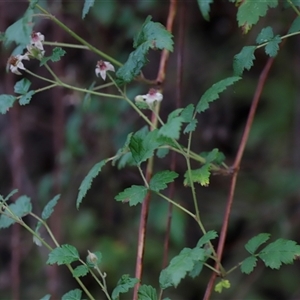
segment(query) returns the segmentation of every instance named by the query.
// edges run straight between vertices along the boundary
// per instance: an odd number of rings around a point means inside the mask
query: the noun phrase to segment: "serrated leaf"
[[[222,280],[218,283],[216,285],[214,291],[215,289],[215,292],[221,293],[224,287],[225,288],[227,289],[230,288],[230,282],[228,280],[220,279]]]
[[[241,79],[240,77],[235,76],[233,77],[229,77],[218,82],[212,85],[202,96],[199,101],[195,110],[199,113],[204,111],[209,108],[209,103],[219,98],[219,94],[225,90],[230,86]]]
[[[210,5],[211,4],[213,3],[213,0],[197,0],[199,8],[200,8],[201,13],[203,17],[206,21],[209,21]]]
[[[77,266],[73,271],[73,277],[82,277],[86,275],[89,271],[89,268],[88,267],[84,265],[79,265],[81,266]]]
[[[249,69],[253,66],[253,62],[255,59],[254,53],[256,48],[255,46],[246,46],[242,48],[241,52],[234,56],[234,60],[233,64],[234,74],[238,76],[240,76],[242,75],[244,70],[251,70]]]
[[[125,202],[129,202],[129,205],[132,206],[139,204],[137,203],[142,203],[148,191],[146,187],[142,186],[132,185],[131,187],[127,188],[122,192],[118,194],[115,198],[115,200]]]
[[[157,157],[159,158],[163,158],[169,153],[170,149],[168,148],[159,148],[156,153]]]
[[[208,164],[206,164],[201,167],[201,168],[193,170],[191,170],[191,174],[190,173],[189,175],[188,169],[184,175],[185,179],[184,180],[184,184],[185,186],[189,186],[191,185],[191,181],[194,182],[196,182],[203,186],[207,186],[209,185],[210,171],[210,165]],[[191,178],[190,179],[190,174],[191,176]]]
[[[199,120],[193,119],[185,128],[183,132],[184,134],[189,133],[195,131],[198,121]]]
[[[206,259],[206,254],[204,249],[198,248],[191,249],[189,248],[184,248],[179,255],[173,258],[170,262],[169,266],[162,271],[159,278],[159,282],[162,289],[166,289],[168,287],[172,286],[177,287],[181,280],[185,277],[187,273],[193,270],[194,266],[197,261],[202,261]]]
[[[273,8],[277,6],[278,4],[278,0],[259,0],[261,1],[253,0],[243,0],[238,9],[237,18],[239,27],[245,26],[245,25],[249,27],[249,29],[258,22],[259,18],[265,16],[269,8]]]
[[[225,155],[216,148],[214,148],[214,149],[208,152],[201,152],[200,155],[202,157],[206,160],[206,163],[212,163],[221,164],[225,159]]]
[[[195,277],[199,276],[199,275],[201,272],[203,268],[204,262],[202,261],[199,261],[195,262],[195,264],[193,268],[188,274],[191,278],[195,278]]]
[[[56,62],[60,60],[62,56],[64,56],[66,53],[66,51],[59,47],[55,47],[52,51],[52,52],[51,56],[41,58],[40,66],[42,66],[47,62],[50,60],[53,62]]]
[[[251,256],[247,258],[242,262],[241,267],[241,272],[245,274],[250,274],[254,269],[256,267],[257,259],[255,256]]]
[[[257,44],[261,44],[267,42],[273,38],[274,36],[273,29],[269,26],[267,27],[262,29],[258,36],[257,37],[256,42]]]
[[[62,296],[61,300],[81,300],[82,295],[82,291],[78,289],[73,289],[75,290],[72,290]]]
[[[288,32],[288,34],[294,33],[300,31],[300,17],[298,16],[293,22]]]
[[[194,114],[195,108],[193,104],[189,104],[189,105],[185,107],[182,111],[180,115],[183,119],[183,122],[189,123],[190,122],[193,120],[193,116]]]
[[[300,245],[297,245],[296,241],[281,239],[279,239],[272,243],[271,243],[261,250],[258,255],[261,260],[262,258],[262,260],[266,266],[271,268],[272,269],[278,269],[280,268],[282,264],[291,264],[296,257],[300,255]]]
[[[124,275],[123,274],[121,278],[118,282],[117,285],[113,291],[112,294],[112,300],[116,300],[119,299],[119,295],[122,293],[127,293],[129,290],[130,289],[134,287],[137,282],[138,284],[138,279],[134,278],[130,278],[128,274]]]
[[[163,189],[167,188],[167,183],[173,182],[175,178],[176,178],[179,176],[176,172],[165,170],[167,171],[162,171],[155,174],[150,181],[149,186],[151,190],[158,192]]]
[[[93,0],[85,0],[84,5],[82,12],[82,19],[86,18],[85,17],[88,13],[91,7],[93,7],[95,1]]]
[[[138,299],[141,300],[156,300],[158,299],[156,290],[151,286],[149,285],[141,285],[138,291]]]
[[[185,109],[181,108],[178,108],[174,110],[170,113],[169,113],[167,121],[168,122],[174,118],[179,116],[183,111]]]
[[[0,217],[0,228],[7,228],[11,225],[15,223],[15,220],[8,216],[12,216],[12,214],[17,217],[20,218],[24,217],[32,211],[32,206],[30,198],[26,196],[20,196],[15,202],[15,203],[10,204],[4,211],[5,214],[7,214],[7,215],[1,214]]]
[[[218,235],[216,231],[213,230],[209,231],[200,238],[197,244],[197,247],[201,247],[208,243],[211,239],[212,240],[219,236]]]
[[[162,126],[159,130],[159,135],[173,139],[179,139],[180,135],[180,132],[183,121],[183,118],[181,117],[175,117]]]
[[[260,246],[264,243],[269,240],[270,236],[270,234],[266,233],[261,233],[256,236],[252,238],[245,244],[245,248],[250,254],[254,254],[255,252],[258,248]]]
[[[22,105],[26,105],[30,103],[32,96],[36,93],[34,92],[36,91],[32,90],[27,93],[23,95],[22,96],[19,100],[19,104]]]
[[[9,200],[12,196],[18,192],[18,189],[15,189],[13,190],[3,199],[5,202]]]
[[[43,220],[45,220],[49,218],[52,214],[54,210],[54,208],[56,205],[60,197],[60,193],[58,196],[57,194],[54,198],[50,200],[44,208],[42,212],[42,216],[41,214]]]
[[[14,42],[19,45],[23,45],[25,46],[29,44],[30,42],[30,38],[32,31],[33,24],[32,19],[33,13],[34,13],[33,9],[29,8],[28,8],[23,17],[14,23],[6,29],[5,34],[5,38],[4,43],[5,47],[7,47],[12,43],[10,42]]]
[[[55,264],[60,265],[65,264],[69,264],[75,261],[79,261],[79,254],[77,250],[74,246],[66,244],[65,244],[52,250],[49,254],[49,255],[48,259],[46,263],[50,265]]]
[[[265,47],[265,53],[271,57],[275,57],[277,55],[279,48],[279,44],[281,43],[281,39],[279,35],[277,35],[270,41],[268,43]]]
[[[136,48],[144,44],[145,43],[149,43],[149,47],[153,49],[160,49],[160,50],[164,49],[168,50],[172,52],[173,50],[173,45],[172,34],[160,23],[151,21],[152,16],[148,16],[145,21],[140,32],[135,36],[133,45],[135,49]]]
[[[19,81],[15,83],[14,88],[14,92],[18,94],[26,94],[28,91],[30,87],[31,83],[27,78],[24,78]]]
[[[16,99],[17,98],[11,95],[3,94],[1,95],[0,96],[0,112],[1,114],[5,114],[13,105]]]
[[[79,188],[79,193],[76,202],[76,207],[79,208],[79,206],[81,203],[87,192],[91,187],[92,182],[95,177],[99,174],[102,168],[106,163],[106,160],[103,160],[98,163],[94,165],[82,182]]]

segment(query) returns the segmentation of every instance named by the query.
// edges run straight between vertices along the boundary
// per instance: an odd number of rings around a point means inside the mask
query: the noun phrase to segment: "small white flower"
[[[24,70],[26,70],[22,62],[22,60],[29,60],[28,54],[26,53],[25,55],[21,55],[11,56],[8,61],[8,64],[11,72],[16,74],[18,75],[22,75],[19,71],[19,69]]]
[[[44,50],[42,42],[44,42],[44,35],[39,32],[32,32],[31,36],[31,40],[30,42],[31,46],[33,46],[42,51],[44,51]]]
[[[101,76],[104,81],[106,78],[106,72],[109,71],[113,71],[114,73],[115,69],[114,66],[109,62],[103,61],[101,60],[97,62],[95,70],[96,76],[99,77],[99,75]]]
[[[98,257],[93,253],[88,250],[88,255],[87,257],[89,261],[95,265],[97,265],[98,261]]]
[[[160,102],[162,101],[163,97],[163,95],[155,89],[153,88],[151,88],[148,93],[149,94],[143,95],[142,96],[142,97],[145,101],[147,103],[150,105],[152,105],[155,101]]]

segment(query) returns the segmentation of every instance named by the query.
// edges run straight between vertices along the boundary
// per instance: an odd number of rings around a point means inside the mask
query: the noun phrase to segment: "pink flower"
[[[29,60],[28,54],[26,53],[25,55],[21,55],[11,56],[8,61],[8,64],[11,72],[16,74],[18,75],[22,75],[19,71],[19,69],[24,70],[26,70],[22,62],[22,60]]]
[[[30,41],[31,46],[33,46],[42,51],[44,51],[43,45],[42,42],[44,42],[44,35],[39,32],[32,32],[31,37],[31,43]]]
[[[148,93],[149,94],[143,95],[142,94],[142,98],[147,102],[145,103],[152,104],[156,101],[159,102],[161,102],[163,98],[163,95],[155,89],[153,88],[151,88]]]
[[[106,78],[106,72],[109,71],[113,71],[114,73],[115,69],[114,66],[109,62],[103,61],[101,60],[97,62],[95,72],[97,77],[101,76],[104,81]]]

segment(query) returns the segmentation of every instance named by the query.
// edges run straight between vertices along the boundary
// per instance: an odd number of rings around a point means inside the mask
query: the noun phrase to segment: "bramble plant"
[[[196,105],[189,103],[186,107],[178,108],[170,112],[165,120],[160,113],[160,107],[169,100],[164,95],[163,87],[168,57],[173,50],[172,24],[175,17],[176,2],[170,1],[169,22],[167,28],[149,16],[133,39],[133,50],[124,64],[103,52],[78,35],[53,15],[36,0],[31,0],[22,18],[8,27],[1,37],[4,46],[9,47],[14,42],[17,46],[7,62],[7,70],[19,76],[20,80],[14,84],[14,93],[0,95],[0,110],[2,114],[8,113],[14,105],[30,105],[31,99],[37,94],[43,91],[60,87],[81,93],[84,106],[91,101],[91,96],[108,98],[126,102],[143,121],[145,126],[134,132],[129,133],[125,142],[115,155],[97,162],[82,181],[74,206],[79,209],[94,180],[104,168],[116,167],[121,170],[127,166],[135,167],[144,184],[134,184],[115,195],[115,199],[120,205],[141,206],[141,219],[138,242],[136,270],[135,275],[123,274],[113,291],[109,291],[106,281],[111,278],[101,268],[101,261],[106,259],[100,251],[92,252],[86,248],[86,259],[80,257],[78,249],[70,244],[58,242],[47,222],[60,199],[60,195],[55,196],[44,208],[40,216],[33,212],[31,199],[26,194],[12,200],[18,190],[13,190],[9,195],[0,197],[0,228],[5,229],[16,223],[23,227],[32,234],[34,243],[49,250],[47,265],[66,265],[77,282],[79,287],[63,295],[62,299],[95,299],[81,278],[90,275],[97,283],[107,299],[122,299],[121,295],[133,289],[133,299],[167,299],[168,289],[177,287],[187,276],[196,279],[206,267],[213,273],[208,280],[204,299],[210,299],[213,289],[219,293],[230,288],[229,274],[233,272],[252,273],[259,262],[268,268],[277,270],[284,264],[292,264],[300,255],[300,245],[293,241],[281,237],[270,241],[271,235],[267,233],[260,233],[249,240],[244,246],[246,251],[245,258],[229,268],[223,265],[222,258],[233,200],[237,177],[259,99],[270,68],[284,39],[300,34],[300,20],[299,1],[285,0],[284,7],[292,9],[294,19],[287,33],[283,35],[276,34],[271,26],[267,26],[261,30],[252,46],[245,46],[233,59],[233,75],[214,83],[205,91]],[[227,165],[225,155],[218,149],[199,154],[192,146],[193,137],[197,131],[198,119],[201,114],[210,108],[211,103],[220,98],[225,90],[232,94],[234,87],[239,85],[245,70],[250,70],[254,63],[256,50],[263,47],[269,59],[261,75],[236,158],[232,166]],[[157,286],[153,287],[142,280],[147,218],[151,195],[156,195],[191,218],[201,234],[201,238],[192,248],[186,247],[173,257],[160,273]],[[207,225],[203,222],[196,185],[208,187],[212,175],[231,176],[230,190],[223,223],[220,234],[215,230],[207,230]],[[51,65],[65,58],[72,47],[80,48],[84,51],[90,51],[99,56],[94,71],[96,83],[92,83],[89,88],[72,85],[56,74]],[[245,0],[241,1],[229,0],[237,6],[236,20],[245,35],[272,8],[279,8],[279,0],[261,1]],[[47,18],[78,41],[79,45],[66,44],[59,41],[51,42],[43,32],[35,31],[35,19]],[[156,172],[154,166],[170,152],[185,159],[186,169],[182,177],[175,167]],[[150,50],[161,51],[161,61],[156,80],[147,79],[142,72],[147,63]],[[176,182],[188,188],[192,196],[192,208],[164,191]],[[128,96],[127,85],[132,84],[147,84],[150,88],[142,95]],[[32,60],[38,60],[40,68],[44,68],[50,74],[50,78],[33,73],[26,65]],[[209,21],[210,7],[215,1],[197,1],[204,20]],[[44,86],[33,90],[27,75],[44,82]],[[85,18],[95,1],[85,0],[81,18]],[[101,92],[109,86],[115,87],[115,93]],[[184,134],[187,138],[187,144],[182,143],[180,139]],[[52,46],[52,52],[45,51],[44,45]],[[40,299],[50,299],[51,295],[47,294]],[[35,227],[33,221],[28,222],[29,217],[35,219]],[[214,241],[219,237],[217,248]],[[165,236],[171,235],[168,228]],[[45,230],[49,237],[45,238]]]

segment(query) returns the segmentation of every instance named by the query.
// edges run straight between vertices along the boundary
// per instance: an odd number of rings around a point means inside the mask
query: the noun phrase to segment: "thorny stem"
[[[269,58],[259,78],[258,84],[253,98],[250,110],[241,141],[233,166],[234,172],[231,181],[230,189],[227,202],[226,207],[223,223],[221,231],[220,238],[217,251],[218,261],[221,262],[225,243],[227,232],[230,214],[234,196],[237,178],[238,173],[241,161],[249,135],[250,131],[263,88],[265,84],[269,71],[273,63],[274,58]],[[214,284],[217,274],[213,271],[204,296],[204,300],[209,300],[211,295]],[[218,269],[218,265],[216,265],[216,269]]]

